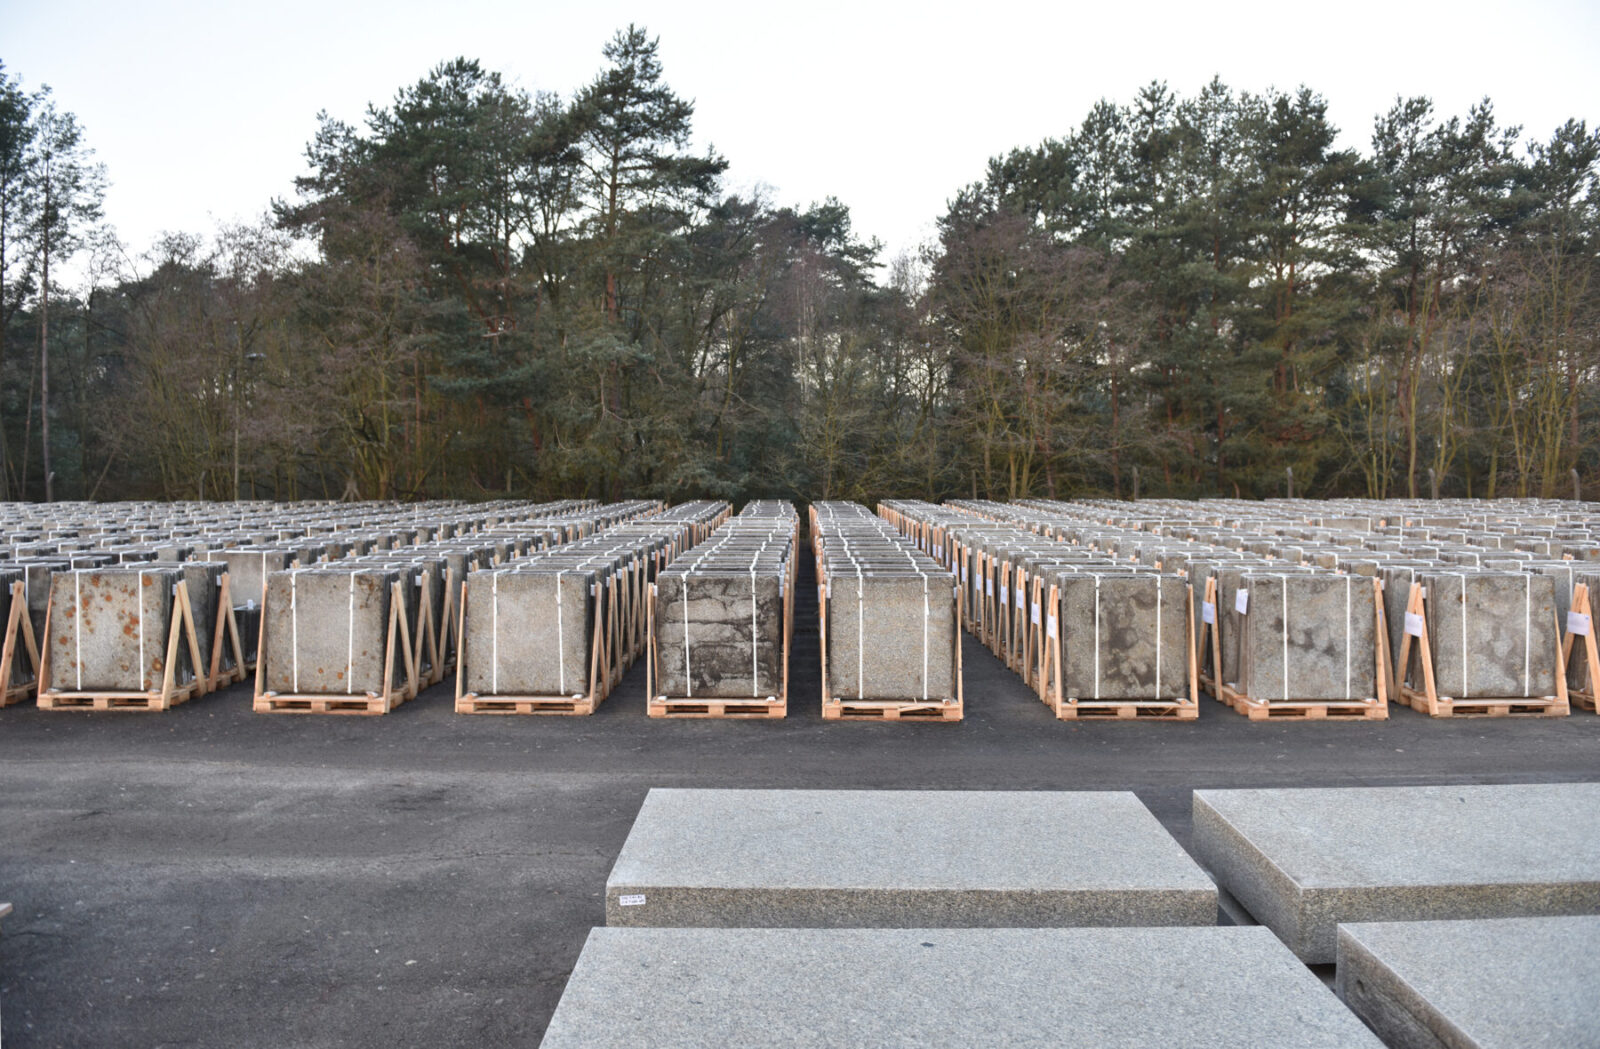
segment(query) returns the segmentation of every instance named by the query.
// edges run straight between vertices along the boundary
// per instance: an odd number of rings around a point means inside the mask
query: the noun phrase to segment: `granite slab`
[[[992,927],[1210,925],[1218,920],[1215,885],[1131,792],[1056,792],[653,789],[648,795],[607,881],[606,903],[608,925],[754,927]]]
[[[1380,1049],[1382,1043],[1265,929],[1212,927],[1095,929],[688,929],[598,928],[591,931],[541,1043],[544,1049],[634,1049],[645,1046],[685,1049],[856,1049],[860,1047],[938,1047],[942,1049],[1284,1049]]]
[[[1600,913],[1600,783],[1438,787],[1235,790],[1195,791],[1193,852],[1218,881],[1308,963],[1333,962],[1336,926],[1339,922],[1511,917]]]
[[[1593,967],[1600,954],[1600,916],[1345,924],[1339,927],[1336,990],[1345,1003],[1394,1049],[1600,1049],[1600,996],[1595,995]]]

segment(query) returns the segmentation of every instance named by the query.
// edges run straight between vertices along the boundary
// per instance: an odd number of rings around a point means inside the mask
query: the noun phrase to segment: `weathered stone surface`
[[[267,622],[266,689],[283,694],[358,695],[383,692],[392,584],[400,577],[396,571],[383,569],[327,570],[312,569],[270,573],[265,612]],[[402,658],[397,650],[393,664],[393,680],[402,680]]]
[[[1266,931],[1258,928],[1084,929],[597,929],[592,931],[543,1038],[542,1049],[635,1049],[640,1046],[825,1048],[890,1046],[950,1049],[1173,1049],[1381,1049],[1378,1040]]]
[[[1341,922],[1564,915],[1600,912],[1600,784],[1196,791],[1194,797],[1194,851],[1219,882],[1308,963],[1333,962],[1335,925]]]
[[[1600,955],[1600,916],[1345,924],[1339,927],[1336,987],[1343,1001],[1394,1049],[1595,1049],[1600,1046],[1600,999],[1594,992],[1593,966]]]
[[[696,569],[693,574],[669,570],[658,578],[656,629],[660,674],[656,687],[658,694],[674,697],[735,698],[776,696],[783,690],[783,577],[772,570],[759,574],[718,569]]]
[[[1169,574],[1061,573],[1050,581],[1058,587],[1062,652],[1062,697],[1084,699],[1180,699],[1188,695],[1187,584],[1182,577]]]
[[[174,600],[173,589],[183,577],[174,569],[119,567],[57,573],[51,578],[50,677],[46,687],[60,691],[143,691],[162,687]]]
[[[1371,581],[1359,577],[1320,572],[1295,575],[1256,571],[1245,578],[1249,591],[1247,614],[1242,617],[1245,636],[1241,653],[1240,682],[1244,692],[1257,701],[1296,700],[1361,701],[1377,696],[1376,610]]]
[[[498,570],[474,573],[468,577],[468,617],[464,646],[466,691],[484,695],[570,696],[588,693],[591,675],[595,571],[545,572]]]
[[[628,925],[825,927],[1012,926],[1213,924],[1217,916],[1215,886],[1130,792],[1091,792],[651,790],[607,881],[607,922]],[[623,898],[643,895],[644,904],[623,906]]]
[[[1553,579],[1548,576],[1528,573],[1430,572],[1419,577],[1426,589],[1425,604],[1438,693],[1455,698],[1541,697],[1554,694],[1557,644]]]
[[[828,580],[829,686],[834,698],[880,700],[953,700],[955,696],[955,646],[958,642],[953,582],[947,574],[930,564],[925,575],[910,574],[890,568],[880,573],[865,567],[859,577],[842,565]]]

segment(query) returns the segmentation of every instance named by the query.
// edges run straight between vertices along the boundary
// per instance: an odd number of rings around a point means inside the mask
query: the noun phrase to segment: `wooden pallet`
[[[1291,718],[1309,720],[1384,720],[1388,718],[1388,706],[1385,697],[1355,702],[1296,700],[1275,700],[1264,702],[1253,699],[1226,685],[1220,686],[1221,700],[1236,711],[1254,721]]]
[[[650,717],[673,718],[745,718],[761,719],[784,718],[787,713],[787,701],[775,697],[765,700],[744,700],[677,698],[658,696],[648,700],[647,712]]]
[[[161,712],[203,694],[203,683],[197,680],[168,690],[153,690],[146,692],[119,691],[101,692],[69,692],[45,689],[38,694],[37,705],[42,710],[72,710]]]
[[[361,716],[386,714],[400,703],[393,698],[369,693],[362,696],[285,695],[269,692],[254,699],[253,710],[260,713],[357,715]]]
[[[1567,686],[1565,653],[1560,643],[1555,647],[1557,695],[1538,697],[1469,697],[1461,699],[1439,694],[1436,683],[1424,599],[1424,588],[1413,584],[1408,600],[1406,616],[1421,625],[1416,634],[1407,629],[1403,637],[1395,675],[1399,682],[1400,698],[1414,709],[1433,717],[1566,717],[1571,708]],[[1413,662],[1420,665],[1422,688],[1416,687],[1411,676]],[[1562,637],[1561,625],[1557,622],[1556,637]]]
[[[1063,720],[1193,720],[1199,717],[1198,703],[1185,700],[1173,701],[1081,701],[1064,700],[1055,704],[1056,718]]]
[[[404,606],[403,581],[397,580],[392,584],[390,616],[387,627],[383,676],[384,689],[381,693],[367,692],[363,694],[306,694],[273,692],[264,688],[268,659],[267,612],[264,604],[258,643],[255,688],[252,709],[258,713],[291,713],[365,715],[384,715],[419,693],[419,660],[414,650],[408,621],[402,613]],[[395,671],[397,664],[403,671],[403,683],[395,687]]]
[[[822,717],[826,720],[867,720],[960,722],[963,718],[963,710],[959,701],[945,701],[928,703],[890,700],[840,700],[822,703]]]
[[[205,695],[209,684],[203,676],[182,684],[176,680],[179,646],[186,641],[193,666],[198,669],[206,665],[202,659],[187,585],[176,586],[172,614],[168,629],[168,645],[164,656],[162,686],[158,689],[120,690],[58,690],[49,688],[51,649],[47,644],[40,657],[37,707],[46,710],[76,710],[161,712],[196,697]],[[52,598],[46,609],[45,632],[48,639],[54,607]]]
[[[27,610],[26,589],[24,582],[18,581],[10,586],[10,610],[0,650],[0,694],[0,709],[35,697],[40,679],[40,653]],[[16,683],[11,682],[19,653],[27,659],[26,666],[31,674],[31,679]]]

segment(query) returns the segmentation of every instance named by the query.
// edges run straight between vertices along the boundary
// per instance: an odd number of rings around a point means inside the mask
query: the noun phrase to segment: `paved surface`
[[[111,1046],[344,1047],[536,1046],[591,926],[602,925],[605,877],[650,786],[973,789],[1132,789],[1187,847],[1192,788],[1506,782],[1600,781],[1600,718],[1435,721],[1403,709],[1385,723],[1253,723],[1207,700],[1197,723],[1062,723],[970,638],[964,648],[969,719],[961,724],[822,723],[814,604],[798,610],[789,718],[782,722],[650,721],[640,664],[592,718],[456,716],[443,686],[381,719],[252,714],[244,687],[156,715],[0,710],[0,898],[17,904],[0,937],[0,991],[7,1048]],[[805,557],[799,595],[814,594]]]

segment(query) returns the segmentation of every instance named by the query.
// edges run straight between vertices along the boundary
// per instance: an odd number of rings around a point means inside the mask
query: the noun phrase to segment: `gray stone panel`
[[[607,881],[607,917],[610,924],[747,927],[904,927],[929,926],[1210,925],[1217,919],[1214,884],[1130,792],[653,790],[649,794]],[[621,902],[643,896],[643,905]]]
[[[1595,993],[1593,970],[1600,953],[1600,916],[1346,924],[1339,926],[1336,988],[1344,1002],[1394,1049],[1600,1049],[1600,996]]]
[[[1340,922],[1508,917],[1600,913],[1600,784],[1195,791],[1193,851],[1218,882],[1309,963],[1334,961],[1336,924]]]
[[[635,1049],[642,1046],[672,1046],[678,1049],[914,1047],[993,1049],[1380,1049],[1381,1043],[1265,930],[1257,928],[1079,929],[599,929],[592,930],[545,1034],[542,1049]]]

